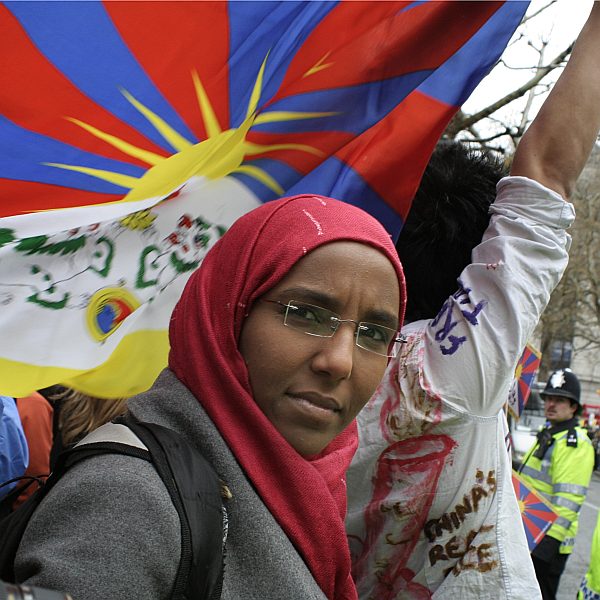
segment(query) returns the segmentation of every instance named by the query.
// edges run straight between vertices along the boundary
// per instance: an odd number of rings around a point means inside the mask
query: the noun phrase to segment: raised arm
[[[592,149],[600,127],[600,3],[594,2],[590,15],[577,40],[567,65],[545,101],[538,114],[518,145],[511,170],[511,175],[526,176],[561,194],[565,198],[569,198]]]

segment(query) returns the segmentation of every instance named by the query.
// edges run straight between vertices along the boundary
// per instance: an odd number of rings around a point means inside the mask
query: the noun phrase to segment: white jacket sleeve
[[[424,375],[428,386],[456,409],[480,416],[495,416],[507,399],[517,362],[567,264],[571,238],[565,230],[574,220],[574,207],[554,192],[525,177],[507,177],[498,182],[497,199],[491,207],[491,220],[481,244],[472,251],[472,262],[460,275],[458,291],[445,302],[437,317],[430,322],[425,332],[424,349]]]

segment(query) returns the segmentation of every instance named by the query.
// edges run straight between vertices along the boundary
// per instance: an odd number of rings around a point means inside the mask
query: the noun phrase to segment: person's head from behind
[[[551,374],[544,389],[540,394],[544,402],[544,409],[545,415],[549,422],[553,425],[572,419],[577,414],[581,414],[582,408],[580,401],[580,384],[576,375],[569,369],[559,369]]]
[[[65,388],[59,415],[58,424],[63,444],[68,445],[75,443],[88,433],[117,417],[125,413],[127,398],[121,398],[107,399],[90,396],[70,388]]]
[[[458,289],[457,279],[462,271],[471,261],[471,251],[478,245],[489,222],[489,206],[495,200],[496,184],[505,173],[502,163],[491,155],[472,150],[466,143],[442,141],[438,144],[427,167],[396,245],[403,267],[407,284],[406,322],[434,318],[446,299]]]
[[[376,389],[396,345],[396,336],[402,317],[405,295],[401,269],[392,242],[381,225],[361,210],[341,202],[319,197],[303,196],[267,204],[239,219],[207,256],[203,265],[190,282],[175,313],[171,329],[172,351],[170,360],[177,374],[177,366],[196,344],[187,328],[181,327],[184,308],[201,287],[207,304],[197,306],[204,314],[195,316],[209,327],[205,334],[228,359],[230,372],[218,377],[225,384],[246,392],[288,443],[304,457],[319,454],[348,426]],[[204,335],[200,329],[191,335]]]

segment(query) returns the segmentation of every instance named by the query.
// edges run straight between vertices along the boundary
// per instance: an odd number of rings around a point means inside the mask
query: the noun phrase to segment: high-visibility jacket
[[[592,541],[590,556],[590,562],[588,570],[581,585],[577,596],[578,600],[600,600],[600,513],[599,513],[597,522]]]
[[[546,534],[561,542],[559,553],[564,554],[571,554],[578,528],[578,515],[585,498],[594,466],[594,450],[585,428],[575,427],[577,435],[577,447],[567,445],[568,431],[560,431],[552,436],[553,441],[542,459],[533,456],[539,445],[537,441],[523,459],[523,466],[520,472],[526,483],[532,487],[550,502],[559,516]]]

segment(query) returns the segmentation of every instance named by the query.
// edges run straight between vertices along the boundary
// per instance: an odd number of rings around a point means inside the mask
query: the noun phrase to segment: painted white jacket
[[[519,357],[566,266],[571,237],[564,230],[574,221],[574,208],[554,192],[524,177],[510,177],[500,180],[490,222],[481,244],[473,250],[472,263],[460,275],[458,291],[448,299],[435,319],[408,324],[403,331],[409,337],[401,355],[391,361],[380,387],[358,417],[360,445],[348,474],[348,506],[347,527],[360,599],[385,600],[438,598],[446,600],[485,599],[536,600],[540,596],[511,479],[511,463],[506,446],[508,431],[503,410]]]

